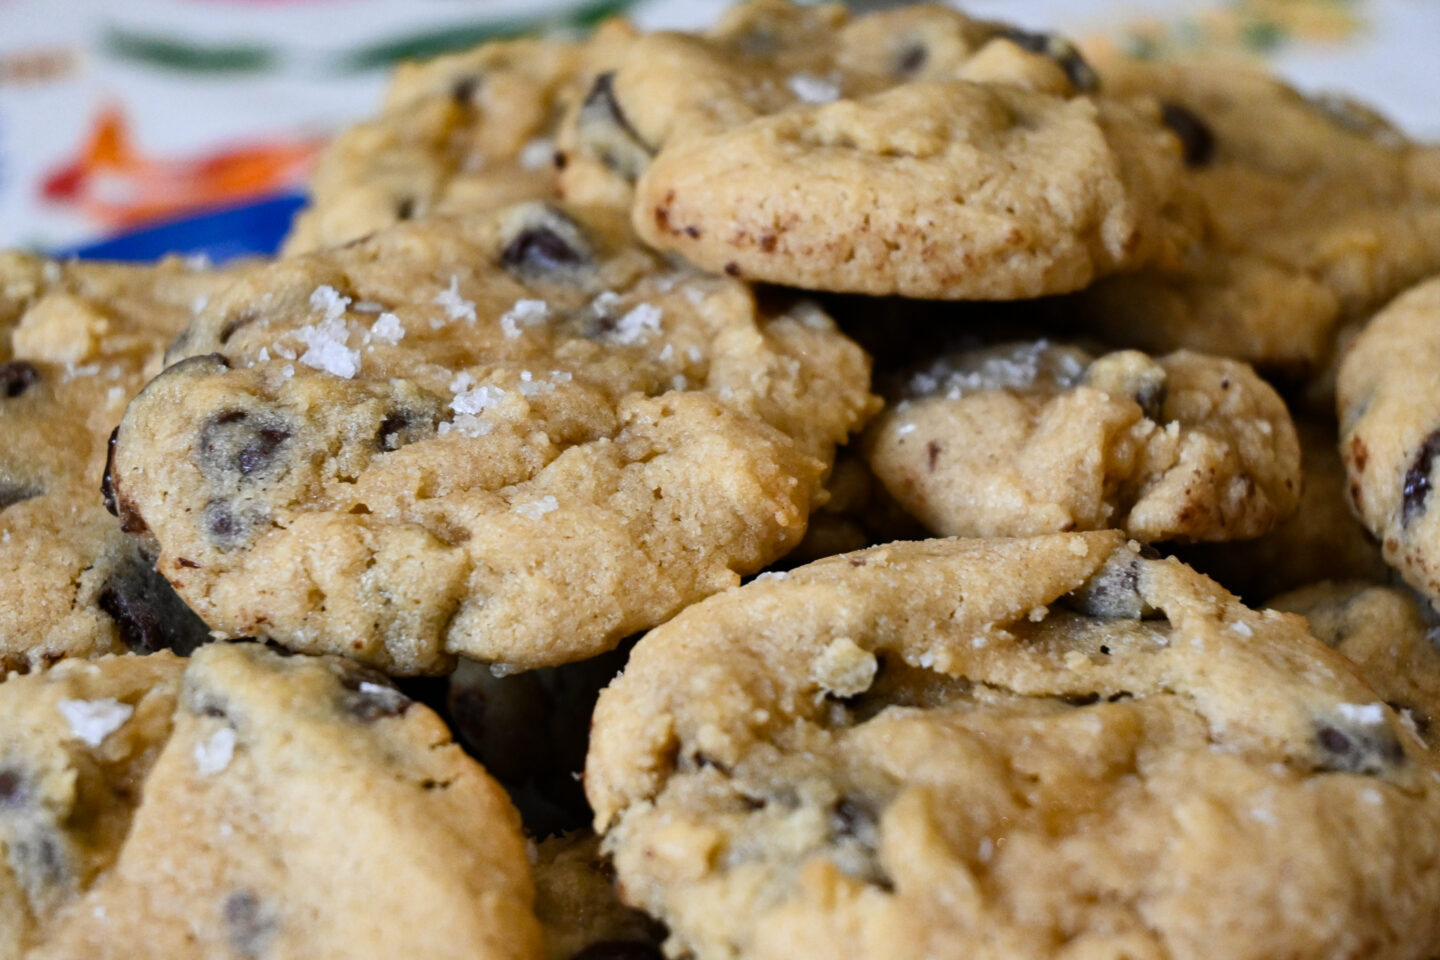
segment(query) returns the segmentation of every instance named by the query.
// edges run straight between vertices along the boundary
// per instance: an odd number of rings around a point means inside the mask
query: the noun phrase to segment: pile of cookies
[[[923,5],[852,17],[841,7],[749,0],[704,34],[646,33],[613,21],[585,39],[509,40],[399,71],[381,113],[333,142],[281,257],[214,268],[174,260],[144,267],[0,256],[0,785],[0,958],[432,957],[597,960],[789,958],[1409,958],[1440,955],[1440,511],[1429,510],[1440,437],[1440,249],[1440,148],[1412,142],[1361,104],[1303,97],[1275,79],[1235,67],[1088,59],[1066,40]]]

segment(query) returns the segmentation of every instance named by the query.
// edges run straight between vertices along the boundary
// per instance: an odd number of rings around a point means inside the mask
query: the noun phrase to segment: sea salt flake
[[[558,509],[558,500],[552,495],[548,495],[537,500],[515,505],[514,511],[531,520],[537,520],[545,515]]]
[[[65,699],[58,702],[57,707],[74,736],[90,747],[97,747],[112,733],[125,723],[133,713],[133,707],[111,697],[97,700]]]
[[[524,169],[534,171],[543,170],[551,166],[554,162],[555,145],[553,140],[546,138],[536,138],[527,142],[522,148],[518,157],[520,164]]]
[[[391,312],[380,313],[380,315],[371,327],[371,335],[381,341],[392,345],[398,343],[404,336],[406,331],[398,316]]]
[[[639,343],[661,332],[662,309],[649,303],[639,303],[619,319],[609,338],[620,345],[631,345]]]
[[[549,306],[546,301],[537,299],[520,299],[500,319],[500,324],[505,336],[509,339],[516,339],[522,335],[521,327],[534,325],[545,321],[549,315]]]
[[[463,319],[469,322],[475,322],[477,318],[475,306],[473,302],[462,297],[459,290],[458,275],[452,275],[449,287],[438,294],[431,301],[444,309],[449,320],[453,321]]]
[[[326,320],[334,320],[343,316],[351,302],[351,298],[343,296],[333,287],[328,285],[321,285],[314,290],[309,298],[309,302],[312,309],[322,311]]]
[[[480,418],[470,414],[460,414],[453,421],[440,423],[437,427],[437,434],[442,436],[453,432],[463,436],[475,438],[487,435],[494,430],[494,425],[491,421]]]
[[[507,391],[488,385],[481,385],[456,394],[449,407],[457,414],[478,414],[495,408],[505,401]]]
[[[833,102],[841,97],[842,91],[839,82],[834,78],[801,71],[791,75],[786,82],[787,87],[803,102],[811,104],[825,104]]]
[[[236,734],[234,729],[228,726],[222,726],[208,737],[195,745],[193,755],[197,770],[203,776],[209,776],[225,770],[232,760],[236,741]]]
[[[1359,704],[1343,703],[1337,705],[1335,709],[1336,714],[1347,720],[1366,725],[1379,725],[1384,723],[1386,718],[1384,704],[1378,703]]]
[[[1236,634],[1246,638],[1253,637],[1254,633],[1253,629],[1247,624],[1242,621],[1237,621],[1229,624],[1229,629]]]
[[[256,361],[259,363],[267,363],[270,359],[270,354],[268,348],[262,347],[258,352],[256,356]]]

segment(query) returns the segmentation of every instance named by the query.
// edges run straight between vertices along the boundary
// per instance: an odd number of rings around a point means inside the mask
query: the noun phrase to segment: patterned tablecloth
[[[0,0],[0,245],[65,250],[162,221],[183,220],[216,208],[239,206],[265,217],[287,216],[294,203],[253,204],[295,192],[328,133],[372,111],[392,64],[530,30],[576,30],[614,13],[625,13],[647,27],[691,27],[707,23],[727,4],[709,0],[80,0]],[[1222,0],[1218,2],[1062,2],[1058,0],[975,0],[966,9],[1030,26],[1061,28],[1088,45],[1113,45],[1156,57],[1198,52],[1215,57],[1264,58],[1306,90],[1339,90],[1370,100],[1414,136],[1440,137],[1440,72],[1434,50],[1440,35],[1440,0]],[[223,229],[245,233],[249,221],[228,219]]]

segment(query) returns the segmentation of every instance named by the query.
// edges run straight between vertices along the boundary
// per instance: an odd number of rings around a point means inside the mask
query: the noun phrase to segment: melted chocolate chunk
[[[1075,707],[1082,707],[1091,705],[1100,701],[1100,694],[1092,692],[1092,693],[1080,695],[1062,695],[1059,699],[1068,705]]]
[[[1158,610],[1146,602],[1139,590],[1142,558],[1123,548],[1115,551],[1088,581],[1063,599],[1067,606],[1089,616],[1108,619],[1156,619],[1164,616]]]
[[[14,808],[23,805],[27,798],[27,794],[24,777],[16,769],[0,768],[0,806]]]
[[[100,490],[104,507],[112,516],[119,517],[119,509],[115,491],[113,475],[114,459],[119,427],[117,425],[110,434],[107,443],[107,455]]]
[[[1214,134],[1207,124],[1195,113],[1182,105],[1167,102],[1162,105],[1162,121],[1175,134],[1182,144],[1184,161],[1188,167],[1197,168],[1207,166],[1213,158],[1216,144]]]
[[[1440,429],[1429,435],[1422,444],[1404,477],[1402,491],[1402,527],[1408,527],[1415,517],[1424,510],[1431,488],[1431,476],[1436,456],[1440,454]]]
[[[250,958],[259,957],[264,951],[277,926],[276,921],[266,913],[256,895],[247,889],[230,894],[224,901],[222,911],[226,939],[235,953],[242,957]]]
[[[451,88],[451,97],[457,103],[464,106],[470,106],[481,85],[481,77],[477,75],[472,75],[459,78],[454,82]]]
[[[0,510],[43,494],[44,489],[30,484],[7,481],[0,478]]]
[[[1403,748],[1388,722],[1366,723],[1350,718],[1331,717],[1317,724],[1315,743],[1320,754],[1317,764],[1318,770],[1374,775],[1382,774],[1404,763],[1406,758]]]
[[[221,546],[232,546],[240,542],[246,532],[247,526],[234,513],[229,504],[221,500],[213,500],[206,504],[204,511],[204,519],[205,527],[215,542]]]
[[[912,76],[920,71],[928,60],[928,49],[921,43],[914,43],[903,48],[898,55],[894,70],[895,75],[903,77]]]
[[[342,699],[342,709],[356,719],[368,723],[384,718],[403,715],[414,702],[403,693],[392,686],[387,678],[375,672],[358,669],[340,676],[340,684],[346,691]]]
[[[398,202],[396,210],[396,215],[399,220],[407,220],[411,219],[415,216],[417,208],[417,200],[413,197],[405,197]]]
[[[40,372],[33,364],[22,360],[13,360],[0,364],[0,397],[15,398],[24,394],[40,380]]]
[[[643,941],[601,941],[589,945],[574,954],[572,960],[664,960],[664,954],[657,945]]]
[[[592,257],[579,225],[557,210],[543,204],[532,204],[518,216],[517,227],[501,252],[500,262],[505,269],[523,276],[552,277],[557,274],[563,276],[589,264]]]
[[[105,581],[97,602],[99,607],[114,621],[121,640],[133,651],[144,655],[167,649],[185,657],[210,639],[208,626],[184,602],[165,579],[155,570],[152,560],[137,546],[131,546],[133,553],[122,561]]]
[[[273,465],[282,446],[293,434],[287,425],[272,419],[254,416],[244,410],[230,409],[212,416],[201,429],[197,445],[197,459],[202,469],[213,478],[237,475],[242,478],[266,471]]]
[[[1054,34],[1032,32],[1017,28],[1007,28],[999,34],[1023,49],[1049,57],[1062,69],[1077,92],[1082,93],[1095,92],[1099,87],[1099,77],[1073,44]]]
[[[577,117],[576,132],[580,149],[631,182],[635,181],[647,166],[654,151],[647,145],[628,120],[617,99],[614,90],[614,72],[607,72],[598,76],[582,104]]]
[[[235,333],[259,319],[259,314],[254,311],[249,311],[227,318],[219,331],[219,344],[226,344],[232,338]]]

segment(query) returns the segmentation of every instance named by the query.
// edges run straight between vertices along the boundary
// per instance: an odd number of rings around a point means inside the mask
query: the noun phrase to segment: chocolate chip
[[[1162,104],[1162,121],[1180,140],[1186,165],[1193,168],[1204,167],[1213,159],[1215,147],[1215,137],[1208,125],[1196,114],[1182,105],[1168,102]]]
[[[277,926],[276,920],[268,916],[257,896],[251,891],[243,890],[230,894],[224,901],[222,911],[226,939],[235,953],[243,957],[252,958],[260,956],[264,951]]]
[[[39,370],[31,363],[21,360],[13,360],[0,364],[0,396],[7,398],[17,398],[27,391],[40,380]]]
[[[1066,605],[1089,616],[1107,619],[1154,619],[1164,616],[1145,600],[1139,589],[1142,559],[1124,547],[1115,551],[1089,580],[1063,599]]]
[[[138,545],[129,544],[130,555],[123,558],[103,584],[97,604],[114,622],[121,640],[133,651],[144,655],[167,649],[184,657],[209,640],[209,628],[184,602],[165,578],[155,570],[152,560]]]
[[[1318,770],[1375,775],[1388,771],[1405,762],[1405,753],[1389,723],[1382,719],[1375,723],[1368,723],[1350,718],[1331,717],[1317,724],[1315,742],[1320,755],[1316,765]]]
[[[414,703],[411,699],[391,685],[389,680],[379,673],[357,669],[340,676],[339,681],[346,692],[342,698],[342,708],[355,719],[368,723],[379,719],[403,715]]]
[[[481,84],[481,77],[477,75],[469,75],[455,81],[451,88],[450,95],[455,102],[464,106],[470,106]]]
[[[230,508],[229,504],[221,500],[212,500],[204,507],[204,516],[205,526],[212,538],[221,546],[232,546],[238,543],[245,532],[246,527]]]
[[[1093,693],[1074,695],[1062,695],[1058,698],[1068,705],[1075,707],[1082,707],[1091,705],[1100,701],[1100,694],[1092,692]]]
[[[576,134],[579,149],[629,181],[634,182],[648,165],[653,152],[636,131],[621,108],[614,91],[614,72],[606,72],[597,77],[577,113]]]
[[[259,320],[259,313],[253,310],[243,312],[235,316],[228,317],[220,329],[218,340],[220,344],[224,345],[241,329]]]
[[[549,276],[573,271],[590,263],[591,255],[579,226],[567,216],[544,204],[532,204],[516,212],[516,222],[511,238],[502,249],[499,261],[505,269],[524,275]]]
[[[664,954],[657,945],[643,941],[600,941],[587,946],[573,955],[572,960],[664,960]]]
[[[0,770],[0,806],[13,808],[21,806],[25,803],[27,796],[24,777],[17,770],[5,768]]]
[[[411,422],[409,416],[403,412],[397,412],[387,415],[382,421],[376,436],[376,442],[381,450],[395,450],[401,445],[397,437]]]
[[[831,817],[831,829],[834,834],[844,837],[853,837],[870,846],[874,846],[878,824],[877,814],[872,805],[852,795],[844,795],[833,807]]]
[[[417,200],[413,197],[406,197],[401,199],[397,205],[396,211],[396,215],[399,220],[410,220],[415,214],[417,206]]]
[[[0,479],[0,510],[43,494],[44,490],[36,485]]]
[[[114,458],[119,428],[117,424],[109,436],[107,444],[107,455],[100,490],[105,508],[112,516],[120,516],[115,492],[113,476]]]
[[[1422,444],[1404,477],[1402,491],[1402,527],[1408,527],[1416,515],[1424,510],[1431,487],[1431,474],[1436,456],[1440,454],[1440,429],[1429,435]]]
[[[253,416],[245,410],[231,409],[213,415],[201,429],[197,443],[197,460],[204,471],[214,479],[237,475],[242,478],[266,471],[274,464],[277,452],[293,434],[287,425],[272,418]]]
[[[911,76],[920,71],[928,60],[928,49],[922,44],[916,43],[902,48],[895,64],[894,74],[902,77]]]
[[[1099,77],[1073,44],[1067,40],[1054,34],[1034,32],[1012,27],[1001,31],[999,35],[1028,51],[1049,57],[1059,65],[1077,92],[1089,93],[1099,89]]]
[[[942,446],[937,440],[930,440],[926,446],[926,460],[928,472],[933,473],[937,470],[939,458],[942,452]]]
[[[1168,385],[1166,380],[1162,378],[1156,381],[1149,381],[1140,385],[1134,393],[1133,398],[1140,407],[1146,418],[1152,421],[1158,422],[1162,421],[1164,403],[1168,394]]]

